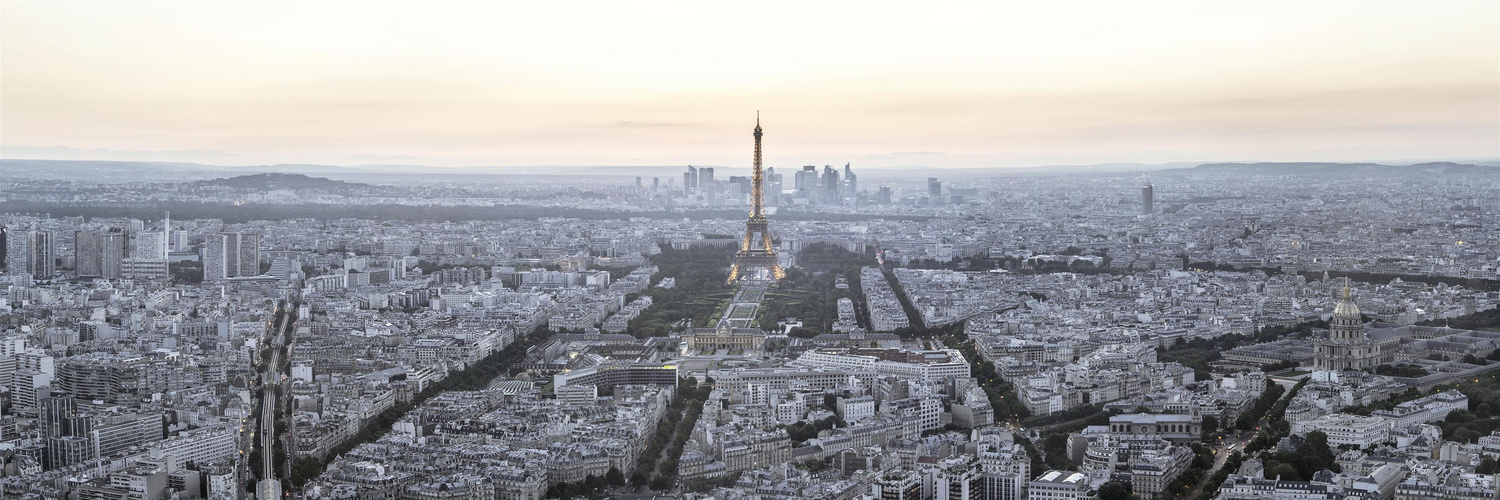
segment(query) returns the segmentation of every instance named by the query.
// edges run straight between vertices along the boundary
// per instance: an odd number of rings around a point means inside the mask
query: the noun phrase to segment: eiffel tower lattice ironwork
[[[764,208],[762,153],[761,145],[763,133],[757,112],[757,123],[753,133],[755,141],[751,197],[751,207],[741,248],[736,254],[728,279],[731,283],[741,278],[758,278],[765,277],[776,281],[786,276],[773,245]],[[762,276],[757,276],[759,270],[764,270],[766,274]]]

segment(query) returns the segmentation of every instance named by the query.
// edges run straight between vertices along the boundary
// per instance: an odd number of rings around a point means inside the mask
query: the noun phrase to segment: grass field
[[[722,292],[699,297],[685,303],[683,309],[689,313],[694,327],[711,327],[715,325],[732,299],[734,293]],[[695,315],[700,311],[708,314],[707,318]]]

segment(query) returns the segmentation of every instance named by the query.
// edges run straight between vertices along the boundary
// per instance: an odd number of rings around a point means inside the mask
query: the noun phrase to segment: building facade
[[[732,328],[725,319],[715,328],[696,328],[690,329],[682,335],[686,351],[690,353],[694,353],[704,350],[711,350],[724,349],[750,351],[758,351],[763,349],[767,337],[764,331],[754,328]]]
[[[259,260],[260,234],[237,232],[226,232],[211,235],[208,239],[204,260],[204,281],[219,281],[230,277],[255,276],[260,274]]]
[[[1028,494],[1028,500],[1085,500],[1093,497],[1087,476],[1078,472],[1052,470],[1047,472],[1029,483]]]
[[[1330,332],[1328,338],[1314,341],[1314,350],[1315,368],[1319,370],[1363,370],[1394,361],[1399,347],[1399,338],[1388,338],[1377,341],[1373,340],[1366,334],[1359,308],[1351,298],[1349,289],[1346,283],[1342,299],[1336,307],[1329,323]]]

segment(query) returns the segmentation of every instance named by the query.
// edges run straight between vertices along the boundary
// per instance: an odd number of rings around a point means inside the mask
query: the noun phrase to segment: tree
[[[1275,363],[1266,364],[1262,366],[1262,372],[1271,373],[1283,370],[1296,368],[1301,365],[1296,361],[1288,360]]]
[[[1316,430],[1308,432],[1302,445],[1296,450],[1295,457],[1290,454],[1280,453],[1276,455],[1279,461],[1294,463],[1298,469],[1301,476],[1310,478],[1317,470],[1329,469],[1335,472],[1341,472],[1341,467],[1335,462],[1336,458],[1328,443],[1327,435],[1321,431]]]
[[[322,471],[322,466],[316,458],[312,457],[302,457],[294,461],[292,465],[292,470],[291,481],[293,485],[300,488],[310,480],[318,476]]]
[[[1131,491],[1130,485],[1117,481],[1109,481],[1100,486],[1098,493],[1098,500],[1126,500],[1130,497]]]
[[[650,480],[649,485],[650,489],[660,491],[665,491],[671,488],[674,481],[672,478],[662,475],[657,475]]]
[[[1474,414],[1476,417],[1483,418],[1488,418],[1492,415],[1492,410],[1491,406],[1487,403],[1480,403],[1475,409]]]
[[[622,486],[626,484],[626,479],[622,472],[616,467],[612,466],[605,476],[607,483],[612,486]]]
[[[1305,437],[1305,444],[1310,450],[1315,451],[1321,450],[1325,452],[1329,449],[1327,435],[1323,431],[1313,430],[1307,433]]]
[[[580,485],[576,485],[572,483],[563,482],[550,486],[545,497],[552,498],[558,498],[569,499],[584,493],[583,489]]]
[[[1485,457],[1476,468],[1476,472],[1479,474],[1495,474],[1496,472],[1500,472],[1500,462],[1498,462],[1493,458],[1489,457]]]
[[[1248,431],[1255,427],[1258,418],[1249,413],[1244,413],[1236,420],[1236,428],[1241,431]]]
[[[1285,481],[1300,481],[1302,480],[1295,466],[1287,463],[1281,463],[1266,472],[1267,479],[1279,479]]]
[[[1216,416],[1204,416],[1202,419],[1202,430],[1203,434],[1202,439],[1204,441],[1209,441],[1210,437],[1217,433],[1219,426],[1219,422]]]

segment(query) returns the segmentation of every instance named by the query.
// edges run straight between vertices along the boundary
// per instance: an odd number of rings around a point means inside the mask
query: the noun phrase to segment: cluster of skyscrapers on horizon
[[[841,175],[835,167],[825,166],[820,174],[816,166],[808,165],[793,173],[792,190],[787,190],[783,174],[776,172],[774,167],[767,168],[764,175],[766,204],[773,206],[794,204],[793,199],[805,199],[807,204],[836,205],[852,205],[862,202],[878,202],[879,194],[872,200],[861,200],[858,183],[858,177],[852,170],[850,164],[846,164]],[[725,180],[716,180],[714,167],[690,167],[683,175],[683,195],[687,197],[702,197],[714,206],[720,200],[731,200],[726,204],[737,204],[734,200],[739,200],[750,194],[752,179],[748,176],[730,176]],[[883,191],[889,204],[889,187],[882,187]]]

